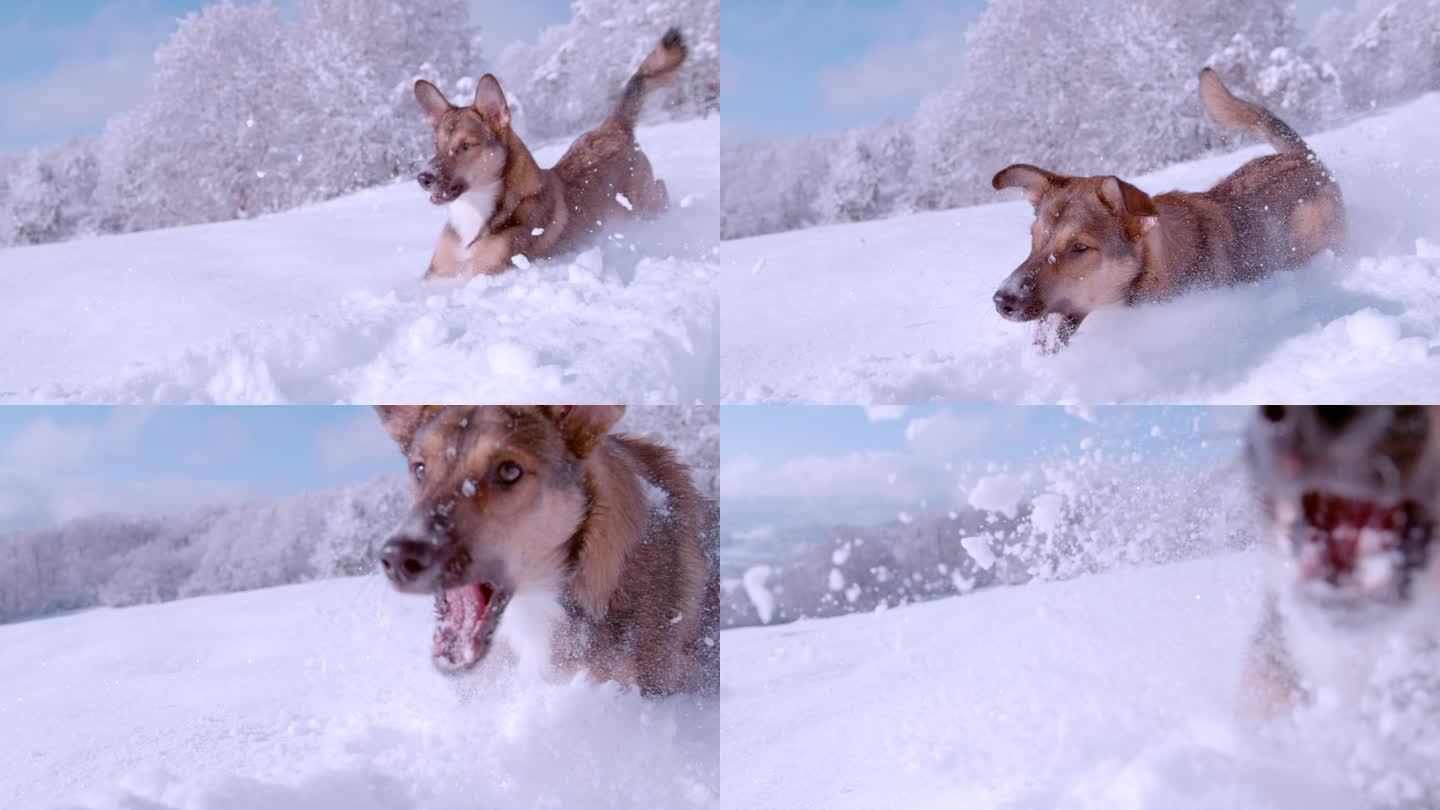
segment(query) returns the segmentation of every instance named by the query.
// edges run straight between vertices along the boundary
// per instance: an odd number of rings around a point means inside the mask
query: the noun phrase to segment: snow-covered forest
[[[240,4],[223,0],[183,17],[170,39],[155,52],[151,93],[141,106],[110,119],[101,136],[0,156],[0,245],[38,244],[83,236],[246,218],[320,201],[407,175],[429,155],[431,135],[412,97],[414,79],[428,78],[456,99],[467,98],[484,71],[496,72],[514,103],[517,130],[533,142],[569,136],[601,120],[630,72],[668,25],[679,25],[691,41],[690,62],[677,82],[651,104],[652,118],[695,118],[719,107],[719,0],[574,0],[572,21],[542,31],[536,43],[499,43],[486,41],[483,20],[472,18],[468,0],[300,0],[293,15],[268,2]]]
[[[725,627],[771,624],[887,609],[996,586],[1065,579],[1123,567],[1188,560],[1247,547],[1254,540],[1257,514],[1237,459],[1197,461],[1112,457],[1095,448],[1060,462],[1000,466],[961,486],[961,502],[948,506],[917,504],[881,525],[827,525],[817,514],[816,525],[777,531],[765,540],[780,555],[726,579],[722,593],[722,620]]]
[[[1180,161],[1226,145],[1230,136],[1203,117],[1195,80],[1202,65],[1213,65],[1237,93],[1260,100],[1303,133],[1440,88],[1440,0],[1359,0],[1352,11],[1328,10],[1307,33],[1298,29],[1291,0],[1230,0],[1196,3],[1185,0],[1110,0],[1069,4],[1061,15],[1048,0],[993,0],[966,33],[964,70],[923,100],[912,119],[782,141],[727,142],[722,152],[723,200],[722,237],[735,238],[824,224],[868,220],[899,212],[950,208],[992,200],[991,176],[1007,164],[1024,161],[1069,174],[1138,173]]]
[[[404,478],[398,475],[326,490],[305,492],[270,501],[211,506],[180,514],[135,516],[104,514],[77,519],[58,527],[0,532],[0,622],[99,605],[121,606],[266,587],[367,572],[372,568],[371,550],[407,513],[411,498]],[[719,411],[715,406],[630,408],[616,430],[663,440],[691,466],[698,487],[715,499],[719,456]]]

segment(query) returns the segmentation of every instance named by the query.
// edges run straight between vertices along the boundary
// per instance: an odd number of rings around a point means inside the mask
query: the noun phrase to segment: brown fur
[[[474,237],[458,232],[454,216],[441,233],[426,278],[502,273],[517,255],[539,260],[577,249],[614,218],[656,217],[668,209],[668,192],[635,139],[634,125],[646,93],[668,81],[685,59],[687,49],[678,31],[671,28],[628,81],[613,113],[599,126],[579,137],[553,167],[543,170],[510,126],[510,112],[497,79],[487,73],[477,86],[475,101],[468,107],[455,107],[430,82],[418,81],[414,92],[435,132],[435,156],[420,176],[421,186],[432,192],[432,202],[453,206],[465,193],[500,185],[493,210],[477,213]],[[621,194],[631,203],[628,210],[616,197]]]
[[[465,547],[465,581],[497,581],[518,589],[558,580],[568,622],[554,638],[554,662],[563,669],[583,668],[596,677],[636,685],[648,695],[688,691],[713,692],[718,686],[718,566],[715,512],[693,486],[688,471],[668,449],[644,440],[608,432],[624,411],[622,406],[377,406],[382,421],[414,469],[415,515],[442,514],[453,528],[449,542]],[[491,471],[504,460],[514,460],[527,474],[513,487],[489,486]],[[655,508],[646,492],[646,482],[663,494],[669,509]],[[465,481],[475,484],[465,497]]]
[[[1344,624],[1345,607],[1319,608],[1300,600],[1295,589],[1293,514],[1288,514],[1300,492],[1337,490],[1408,502],[1423,530],[1411,529],[1411,536],[1434,537],[1434,521],[1440,514],[1440,406],[1265,406],[1253,419],[1245,448],[1250,477],[1263,516],[1266,550],[1273,564],[1256,630],[1249,644],[1242,673],[1238,711],[1241,719],[1256,726],[1287,715],[1311,698],[1310,687],[1348,669],[1363,668],[1368,662],[1365,642],[1404,626],[1431,634],[1425,643],[1440,643],[1440,617],[1415,617],[1415,611],[1432,610],[1440,593],[1440,552],[1432,538],[1397,551],[1406,557],[1410,580],[1402,598],[1384,609],[1390,612],[1369,624]],[[1326,684],[1343,689],[1354,684]]]
[[[1216,121],[1264,137],[1282,152],[1252,160],[1206,192],[1169,192],[1153,197],[1117,177],[1068,177],[1020,163],[998,172],[991,184],[997,189],[1020,187],[1036,210],[1030,255],[1005,281],[995,295],[996,309],[1009,320],[1030,321],[1049,315],[1060,317],[1062,344],[1095,308],[1167,299],[1188,289],[1253,281],[1275,271],[1300,267],[1326,249],[1340,250],[1344,237],[1344,210],[1340,190],[1329,173],[1294,131],[1268,111],[1232,96],[1209,68],[1201,73],[1201,98]]]

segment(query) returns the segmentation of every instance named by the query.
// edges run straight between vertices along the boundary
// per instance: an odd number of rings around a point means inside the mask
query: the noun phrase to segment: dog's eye
[[[496,477],[502,482],[508,484],[512,484],[520,480],[524,473],[520,465],[512,461],[504,461],[499,464],[496,469]]]
[[[463,153],[469,150],[471,146],[469,143],[462,142],[457,149],[462,153]]]
[[[1074,254],[1082,254],[1089,250],[1089,246],[1084,243],[1076,242],[1070,247],[1070,252]]]
[[[426,470],[426,465],[422,462],[416,462],[411,465],[412,473],[417,481],[422,481],[424,478]]]

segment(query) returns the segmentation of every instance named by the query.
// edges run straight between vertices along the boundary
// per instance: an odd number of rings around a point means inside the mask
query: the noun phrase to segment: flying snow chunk
[[[616,201],[624,208],[628,211],[633,210],[633,206],[630,200],[622,193],[617,193],[615,196]]]
[[[694,203],[694,196],[688,194],[683,196],[679,203],[679,207],[683,209],[689,208]]]
[[[838,568],[832,568],[829,574],[828,581],[829,590],[837,592],[843,590],[846,584],[844,575]]]
[[[1004,474],[984,476],[976,484],[969,494],[968,501],[969,505],[977,509],[1000,513],[1012,519],[1017,515],[1018,506],[1024,494],[1024,481],[1016,476]]]
[[[990,571],[997,559],[990,547],[988,539],[983,536],[962,537],[961,545],[979,568]],[[959,576],[958,570],[955,576]]]
[[[530,266],[530,262],[526,256],[522,254],[516,254],[511,258],[512,263],[519,269],[525,269]]]
[[[760,621],[764,624],[768,624],[773,617],[775,606],[774,597],[766,585],[771,573],[771,568],[767,565],[757,565],[746,570],[742,577],[742,584],[749,599],[755,608]]]
[[[476,493],[477,489],[475,483],[470,479],[468,478],[463,481],[461,488],[462,495],[467,498],[473,497]]]
[[[1035,497],[1032,501],[1032,509],[1030,519],[1032,528],[1036,531],[1054,537],[1061,524],[1064,503],[1064,499],[1061,495],[1054,493],[1046,493]]]
[[[531,236],[537,236],[541,235],[545,232],[545,228],[537,227],[531,230]]]

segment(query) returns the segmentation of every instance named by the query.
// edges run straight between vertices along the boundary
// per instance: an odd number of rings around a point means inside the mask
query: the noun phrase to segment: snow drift
[[[388,810],[567,807],[718,807],[718,708],[713,701],[643,699],[636,693],[579,678],[546,684],[511,667],[468,682],[462,694],[430,668],[431,601],[395,594],[377,577],[331,581],[122,609],[104,609],[0,627],[0,761],[0,792],[7,808],[87,810]]]
[[[1440,119],[1440,94],[1431,94],[1394,109],[1306,139],[1337,176],[1346,199],[1350,229],[1349,255],[1243,287],[1196,292],[1168,302],[1099,312],[1088,318],[1069,347],[1054,357],[1038,356],[1031,344],[1033,324],[1007,324],[992,309],[993,290],[1028,252],[1029,205],[1016,201],[724,242],[721,275],[723,314],[722,390],[727,401],[779,400],[830,403],[911,403],[927,401],[1112,401],[1255,402],[1270,399],[1293,401],[1424,401],[1435,398],[1440,374],[1440,194],[1440,159],[1430,143]],[[1149,193],[1206,188],[1245,161],[1270,150],[1256,147],[1178,165],[1133,180]]]
[[[722,729],[726,758],[721,787],[727,806],[792,810],[881,807],[959,810],[1222,810],[1352,810],[1358,807],[1431,807],[1440,790],[1434,779],[1435,735],[1440,708],[1432,697],[1421,715],[1393,705],[1368,713],[1327,706],[1301,713],[1294,730],[1267,742],[1233,723],[1242,653],[1260,612],[1261,559],[1249,551],[1202,560],[1003,588],[880,612],[722,632]],[[1395,748],[1408,746],[1419,762],[1395,755]]]
[[[718,357],[718,120],[710,119],[640,128],[639,141],[670,188],[674,209],[657,221],[617,225],[599,247],[469,283],[420,281],[445,218],[409,181],[372,189],[328,202],[251,220],[102,237],[0,251],[0,292],[9,313],[0,333],[0,401],[169,402],[621,401],[639,404],[715,400]],[[556,161],[569,141],[535,150],[541,166]]]

